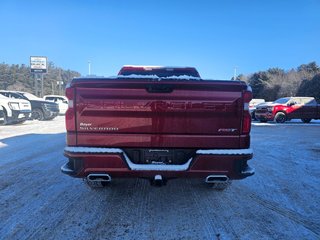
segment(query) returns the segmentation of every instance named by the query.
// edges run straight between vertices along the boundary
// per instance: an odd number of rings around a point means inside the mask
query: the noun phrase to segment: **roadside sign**
[[[30,59],[30,68],[32,73],[47,73],[47,57],[37,56],[31,56]]]

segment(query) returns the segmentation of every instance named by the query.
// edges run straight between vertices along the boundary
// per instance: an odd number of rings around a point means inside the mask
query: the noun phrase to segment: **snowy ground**
[[[320,123],[306,124],[296,122],[283,124],[266,124],[254,123],[252,129],[252,144],[254,155],[251,165],[256,168],[256,175],[241,181],[234,181],[230,188],[223,192],[215,191],[205,186],[201,180],[178,179],[169,181],[167,186],[159,188],[150,186],[148,181],[141,179],[116,179],[108,188],[100,190],[91,190],[78,179],[74,179],[60,173],[60,167],[66,160],[62,154],[65,143],[64,121],[62,116],[52,121],[41,122],[33,121],[13,126],[0,126],[0,239],[140,239],[297,239],[320,239]]]

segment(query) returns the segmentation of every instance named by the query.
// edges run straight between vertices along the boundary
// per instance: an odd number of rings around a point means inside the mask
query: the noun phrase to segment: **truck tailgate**
[[[245,85],[239,83],[223,81],[176,81],[152,82],[145,80],[137,81],[125,80],[97,80],[97,82],[81,83],[76,84],[76,136],[78,145],[87,146],[158,147],[176,147],[211,148],[220,146],[238,148],[239,146],[243,108],[242,92]]]

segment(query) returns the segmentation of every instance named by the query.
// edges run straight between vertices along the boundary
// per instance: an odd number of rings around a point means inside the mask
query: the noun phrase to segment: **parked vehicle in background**
[[[0,104],[2,111],[1,111],[3,114],[2,118],[2,123],[4,124],[8,124],[21,123],[25,121],[30,118],[31,112],[31,105],[29,101],[22,99],[17,99],[9,98],[0,93]]]
[[[67,145],[64,152],[69,161],[61,167],[62,172],[73,177],[84,178],[90,186],[107,184],[113,178],[119,178],[138,177],[150,179],[152,183],[161,185],[168,179],[181,177],[202,178],[206,183],[222,189],[228,185],[229,180],[246,178],[254,174],[254,170],[246,162],[251,159],[253,154],[250,144],[251,119],[248,106],[252,96],[251,89],[242,81],[228,81],[202,80],[195,68],[158,67],[140,66],[124,66],[117,77],[109,78],[77,78],[72,81],[65,91],[69,101],[69,108],[66,113]]]
[[[31,118],[37,120],[50,120],[56,117],[59,113],[59,109],[58,104],[48,101],[42,100],[44,99],[39,98],[32,94],[26,92],[14,91],[5,91],[1,90],[0,93],[10,98],[21,99],[30,101],[31,105],[32,112],[31,113]]]
[[[59,114],[64,115],[68,108],[68,100],[65,96],[55,95],[47,95],[43,97],[44,100],[54,102],[58,104],[59,106]]]
[[[295,119],[301,119],[305,123],[309,123],[313,119],[320,119],[320,106],[313,97],[284,97],[286,98],[281,98],[275,101],[270,104],[263,104],[257,107],[255,113],[256,118],[262,122],[273,121],[273,120],[279,123],[283,123],[288,120]]]
[[[252,99],[249,103],[249,109],[251,116],[253,120],[256,120],[255,115],[256,106],[260,104],[265,103],[265,100],[263,99]]]

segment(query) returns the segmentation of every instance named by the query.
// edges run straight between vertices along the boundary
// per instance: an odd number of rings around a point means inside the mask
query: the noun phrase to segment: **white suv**
[[[263,99],[252,99],[249,103],[249,109],[251,116],[253,120],[256,120],[255,116],[255,112],[257,105],[264,103],[265,103],[265,100]]]
[[[47,95],[42,98],[47,101],[51,101],[57,103],[59,106],[59,114],[63,114],[64,115],[68,108],[68,100],[65,96],[55,95]]]
[[[1,94],[0,95],[0,105],[3,109],[3,120],[2,120],[4,124],[19,123],[21,123],[25,121],[30,118],[31,112],[31,105],[29,101],[25,100],[10,98],[6,97]]]

